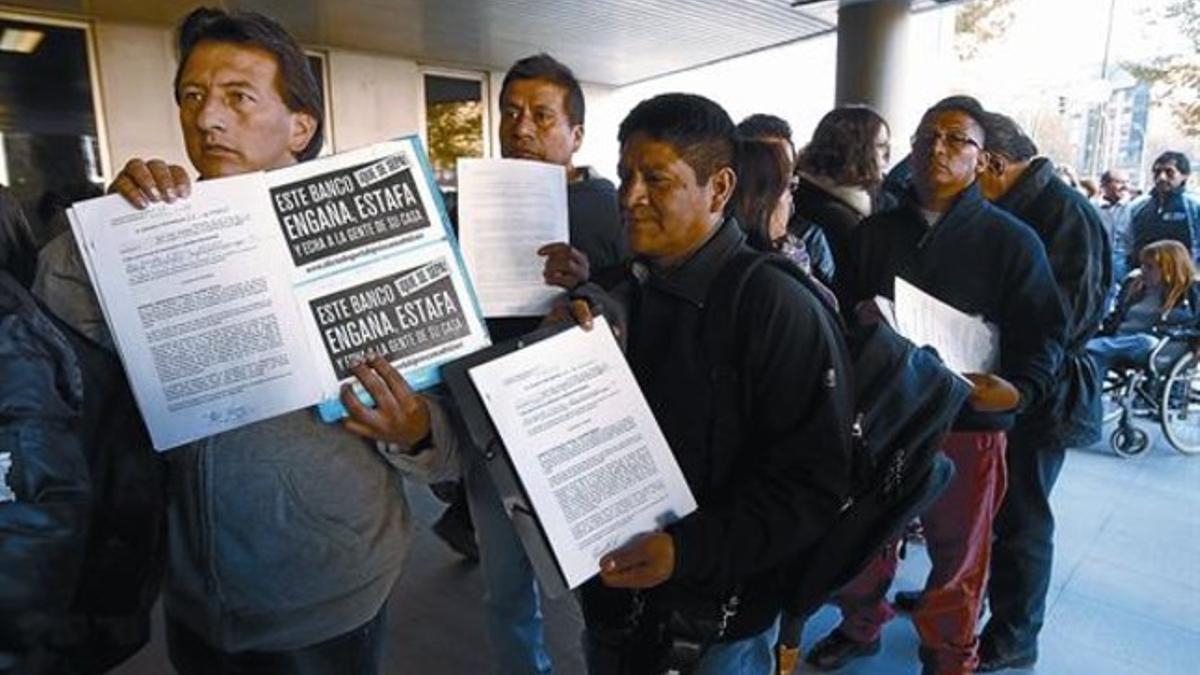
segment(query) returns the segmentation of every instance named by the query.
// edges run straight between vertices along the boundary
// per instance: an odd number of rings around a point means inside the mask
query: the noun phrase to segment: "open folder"
[[[342,384],[358,385],[350,366],[370,352],[386,357],[416,389],[438,382],[440,364],[489,344],[489,338],[419,139],[411,136],[279,169],[197,182],[190,198],[137,209],[116,194],[78,203],[68,212],[73,231],[156,450],[162,450],[309,406],[318,406],[322,417],[330,422],[345,414],[337,397]]]
[[[695,500],[605,320],[599,317],[592,330],[548,328],[460,359],[444,367],[444,380],[456,400],[471,441],[482,453],[506,510],[547,593],[553,597],[578,586],[597,574],[601,557],[642,533],[660,529],[697,509]]]

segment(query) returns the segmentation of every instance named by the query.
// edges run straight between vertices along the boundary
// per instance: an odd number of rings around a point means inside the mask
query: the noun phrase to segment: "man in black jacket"
[[[79,437],[70,430],[79,420],[82,400],[77,361],[65,338],[54,327],[28,291],[37,251],[23,215],[8,189],[0,185],[0,410],[4,411],[0,418],[0,673],[44,672],[45,641],[65,621],[84,560],[91,497],[88,471]]]
[[[704,336],[706,302],[718,278],[747,246],[737,223],[721,215],[737,181],[733,169],[734,125],[724,110],[707,98],[671,93],[641,102],[621,124],[620,199],[632,250],[637,258],[631,277],[613,291],[628,313],[627,358],[699,505],[698,510],[662,531],[647,533],[601,560],[601,577],[585,585],[582,594],[591,675],[665,672],[661,651],[686,639],[706,646],[697,672],[772,673],[773,650],[790,564],[829,528],[849,491],[849,384],[845,348],[819,300],[786,271],[766,264],[751,274],[734,315],[717,319],[734,323],[735,338],[721,364],[712,363]],[[690,624],[708,624],[709,630],[682,631],[672,615]]]
[[[1011,426],[1015,414],[1039,404],[1051,389],[1061,361],[1064,315],[1042,244],[1029,227],[983,200],[975,178],[983,171],[984,113],[977,100],[954,96],[927,110],[912,140],[913,189],[899,207],[868,218],[856,233],[854,264],[838,279],[843,308],[850,309],[879,295],[892,298],[897,275],[962,312],[980,316],[1000,329],[999,351],[994,375],[975,375],[976,388],[942,447],[956,466],[956,476],[940,499],[922,517],[933,568],[913,617],[921,640],[921,659],[927,675],[966,675],[977,665],[976,622],[988,572],[993,519],[1005,491],[1005,430]],[[884,562],[868,570],[873,578],[854,580],[855,593],[840,592],[844,622],[810,651],[809,661],[822,669],[834,669],[853,657],[876,652],[881,626],[892,614],[884,598],[895,568],[893,547]]]
[[[1064,462],[1066,447],[1090,444],[1098,438],[1100,430],[1091,425],[1087,403],[1095,397],[1103,379],[1086,353],[1086,342],[1096,333],[1104,314],[1103,300],[1112,280],[1112,255],[1098,211],[1081,194],[1056,177],[1052,161],[1037,156],[1037,147],[1011,118],[991,113],[984,119],[986,168],[979,178],[984,197],[1031,226],[1044,244],[1067,318],[1064,357],[1054,387],[1040,404],[1026,409],[1008,433],[1008,490],[994,524],[995,535],[988,595],[991,617],[981,635],[979,672],[1032,666],[1037,656],[1037,636],[1042,624],[1051,571],[1054,521],[1048,498]]]
[[[161,466],[138,416],[118,360],[57,320],[29,291],[37,255],[31,234],[13,196],[0,185],[0,674],[97,673],[107,671],[137,652],[150,638],[149,616],[162,578],[164,555],[164,499]]]

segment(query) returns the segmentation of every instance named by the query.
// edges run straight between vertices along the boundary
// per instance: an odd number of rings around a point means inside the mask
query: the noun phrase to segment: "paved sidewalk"
[[[1122,460],[1108,450],[1106,443],[1070,452],[1053,499],[1058,517],[1057,555],[1038,672],[1048,675],[1183,675],[1200,670],[1200,457],[1184,457],[1171,450],[1155,429],[1152,449],[1139,459]],[[442,508],[422,486],[409,489],[419,529],[406,570],[392,597],[386,674],[479,675],[491,672],[479,601],[482,591],[480,575],[474,567],[458,561],[427,529]],[[853,675],[915,675],[917,638],[910,622],[901,615],[886,628],[882,653],[849,666],[841,672]],[[565,599],[547,605],[548,640],[559,674],[584,673],[577,644],[581,621],[572,601]],[[159,675],[170,672],[159,627],[153,644],[115,673],[122,675]],[[923,548],[911,546],[909,558],[902,563],[896,588],[919,588],[929,567]],[[836,624],[836,612],[827,607],[811,621],[804,642],[808,646]]]

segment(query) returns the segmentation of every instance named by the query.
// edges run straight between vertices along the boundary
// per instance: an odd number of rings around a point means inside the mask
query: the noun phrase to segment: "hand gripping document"
[[[445,381],[454,396],[473,444],[483,451],[491,477],[546,592],[553,597],[577,587],[599,572],[599,559],[638,534],[659,529],[696,510],[694,498],[606,322],[599,317],[590,332],[579,328],[544,328],[528,336],[478,352],[445,366]]]
[[[315,404],[324,420],[333,422],[346,414],[337,398],[341,383],[357,382],[348,368],[371,351],[386,357],[416,389],[439,382],[441,364],[491,343],[419,140],[412,136],[272,171],[197,182],[189,199],[138,210],[116,195],[78,203],[68,212],[74,234],[156,449],[162,450]]]

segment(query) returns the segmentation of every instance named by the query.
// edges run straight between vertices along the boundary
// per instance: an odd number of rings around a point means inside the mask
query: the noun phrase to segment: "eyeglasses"
[[[980,143],[966,134],[959,132],[952,132],[929,131],[927,132],[919,132],[911,137],[910,141],[913,148],[927,149],[933,147],[938,140],[943,141],[948,148],[956,152],[963,150],[968,144],[982,150]]]

